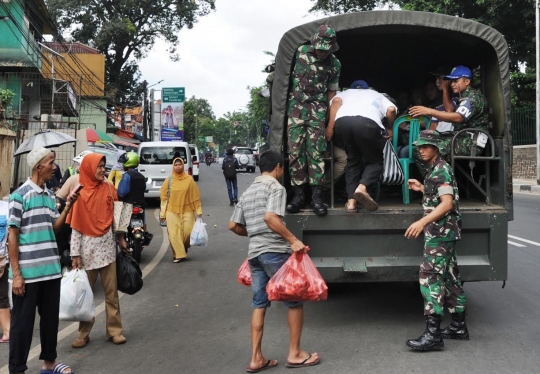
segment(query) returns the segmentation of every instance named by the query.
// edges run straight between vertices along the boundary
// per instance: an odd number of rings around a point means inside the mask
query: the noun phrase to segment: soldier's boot
[[[469,335],[465,319],[465,313],[452,313],[452,320],[450,324],[441,332],[443,340],[444,339],[469,340]]]
[[[314,213],[318,216],[323,216],[327,215],[327,209],[323,202],[322,191],[322,187],[320,186],[311,186],[312,191],[312,195],[311,206],[313,210]]]
[[[441,335],[440,325],[442,317],[438,315],[427,315],[426,318],[426,329],[422,335],[418,339],[414,340],[408,340],[406,344],[412,349],[421,351],[440,350],[444,347],[444,342]]]
[[[293,198],[289,204],[286,207],[287,212],[292,213],[298,213],[302,207],[303,209],[305,205],[304,185],[300,185],[298,186],[294,186],[293,189],[293,194],[294,194]]]

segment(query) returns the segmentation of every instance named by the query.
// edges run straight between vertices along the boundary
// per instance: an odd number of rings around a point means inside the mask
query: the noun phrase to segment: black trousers
[[[368,186],[378,181],[384,170],[384,161],[383,157],[384,143],[384,139],[382,135],[383,130],[377,123],[368,118],[360,116],[340,117],[335,124],[335,130],[336,144],[343,146],[347,155],[347,163],[345,171],[346,187],[348,198],[352,199],[355,191],[359,184],[363,184]],[[362,162],[364,165],[364,170],[362,173]]]
[[[40,316],[40,331],[41,349],[40,360],[55,361],[57,357],[57,340],[59,321],[59,312],[60,292],[61,278],[39,282],[26,284],[24,296],[18,296],[13,293],[13,307],[11,315],[9,365],[9,372],[25,372],[28,368],[26,364],[31,346],[34,327],[36,308]]]

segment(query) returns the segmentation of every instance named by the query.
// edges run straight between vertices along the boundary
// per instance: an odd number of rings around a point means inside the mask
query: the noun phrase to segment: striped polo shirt
[[[41,188],[29,178],[24,184],[11,194],[9,202],[9,227],[19,227],[19,265],[21,273],[26,283],[31,283],[53,279],[61,277],[60,259],[52,223],[58,218],[59,214],[56,208],[54,195],[51,190]],[[8,277],[11,283],[13,275],[11,267]]]
[[[230,220],[246,227],[247,233],[250,239],[249,243],[248,258],[251,259],[268,252],[287,253],[291,252],[290,246],[284,238],[270,229],[264,220],[264,216],[266,212],[276,213],[283,221],[284,218],[286,202],[286,190],[274,177],[263,175],[256,178],[249,188],[242,194]]]

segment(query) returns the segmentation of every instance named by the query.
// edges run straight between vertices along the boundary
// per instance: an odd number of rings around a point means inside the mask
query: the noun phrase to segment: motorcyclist
[[[131,151],[120,156],[118,160],[122,165],[125,171],[118,187],[118,195],[120,200],[129,203],[142,207],[143,209],[146,208],[146,203],[144,199],[144,193],[146,189],[146,179],[137,169],[139,162],[139,158],[137,154]],[[145,222],[145,232],[146,230],[146,220]]]

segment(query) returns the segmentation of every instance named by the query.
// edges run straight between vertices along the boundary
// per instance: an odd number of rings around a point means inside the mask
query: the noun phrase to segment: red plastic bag
[[[293,253],[291,256],[269,281],[266,288],[268,299],[272,301],[322,301],[327,299],[328,293],[328,288],[313,262],[306,253]]]
[[[239,283],[246,286],[250,286],[252,285],[252,281],[251,272],[248,261],[248,258],[246,258],[239,268],[237,276],[237,279]]]

